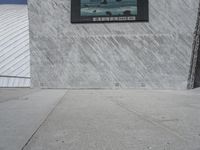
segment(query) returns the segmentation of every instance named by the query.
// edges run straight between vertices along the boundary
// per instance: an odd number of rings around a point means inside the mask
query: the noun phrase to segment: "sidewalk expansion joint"
[[[55,105],[52,109],[47,115],[46,117],[41,123],[38,127],[33,133],[24,145],[21,149],[21,150],[25,150],[26,146],[30,143],[31,140],[34,136],[39,130],[42,126],[48,119],[54,111],[59,104],[61,103],[64,98],[68,93],[70,91],[67,90],[57,103]]]

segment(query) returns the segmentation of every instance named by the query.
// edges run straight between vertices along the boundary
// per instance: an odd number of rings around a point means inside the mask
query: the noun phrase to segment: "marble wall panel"
[[[56,88],[137,88],[160,89],[185,89],[187,86],[187,81],[189,73],[192,48],[193,34],[197,16],[198,4],[198,0],[149,0],[149,23],[114,23],[92,24],[70,24],[70,0],[29,0],[30,39],[31,59],[31,74],[33,87]]]

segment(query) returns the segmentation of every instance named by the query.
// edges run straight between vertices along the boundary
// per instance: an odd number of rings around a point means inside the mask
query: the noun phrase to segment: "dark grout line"
[[[51,115],[57,107],[62,101],[66,95],[67,95],[69,91],[67,90],[57,103],[53,108],[47,115],[46,117],[38,127],[33,133],[31,136],[24,145],[21,149],[21,150],[25,150],[26,147],[30,142],[33,137],[39,130],[42,126],[47,120]]]

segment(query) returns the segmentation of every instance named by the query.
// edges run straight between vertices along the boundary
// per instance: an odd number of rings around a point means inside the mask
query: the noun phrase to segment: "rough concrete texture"
[[[5,150],[36,150],[124,150],[200,150],[200,116],[200,88],[192,91],[153,91],[131,90],[71,90],[67,91],[59,90],[33,90],[30,94],[21,97],[17,94],[18,99],[13,98],[13,94],[11,94],[13,100],[0,103],[0,149]],[[5,94],[10,92],[1,89],[0,99]],[[23,94],[22,89],[18,91]]]
[[[0,150],[21,150],[22,148],[44,120],[47,116],[52,110],[59,101],[64,94],[65,94],[66,90],[44,90],[20,89],[0,89]]]
[[[95,24],[70,24],[70,0],[29,0],[30,38],[32,77],[32,85],[36,87],[59,88],[112,88],[116,87],[127,88],[136,88],[183,89],[187,88],[187,80],[189,75],[190,61],[192,49],[193,34],[196,22],[198,6],[198,0],[169,0],[149,0],[149,23],[117,23]]]
[[[146,91],[135,91],[131,90],[127,91],[98,91],[90,90],[88,91],[69,91],[52,114],[33,137],[30,142],[26,147],[25,150],[59,150],[109,150],[150,150],[200,150],[200,117],[200,97],[199,93],[195,94],[180,92],[168,92]]]

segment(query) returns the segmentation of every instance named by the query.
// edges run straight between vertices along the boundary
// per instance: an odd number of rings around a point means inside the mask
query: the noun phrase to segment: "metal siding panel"
[[[0,5],[0,87],[25,87],[30,86],[30,61],[29,40],[29,34],[28,17],[27,6],[25,5]],[[16,77],[20,77],[20,78],[16,78]]]

